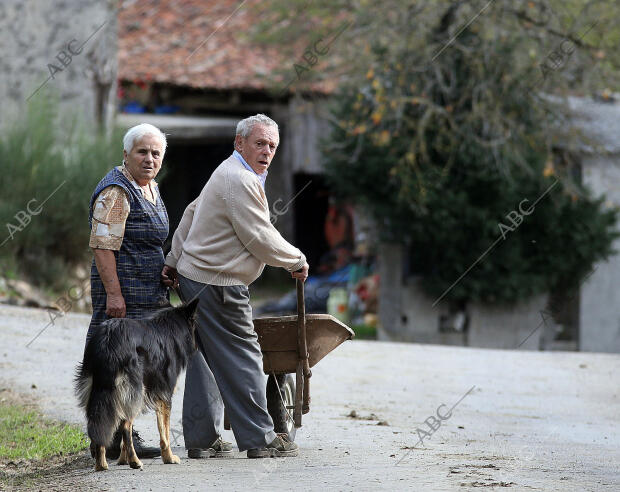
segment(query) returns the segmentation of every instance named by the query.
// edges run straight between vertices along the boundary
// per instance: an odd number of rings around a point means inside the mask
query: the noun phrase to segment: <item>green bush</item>
[[[109,136],[103,136],[81,124],[77,116],[60,118],[57,112],[57,104],[49,100],[41,99],[29,106],[27,113],[19,120],[10,125],[0,139],[0,225],[2,232],[0,242],[5,241],[0,250],[0,274],[24,277],[36,284],[58,288],[64,288],[69,268],[89,258],[88,241],[89,234],[88,219],[89,201],[94,188],[107,171],[122,161],[122,134],[116,130]],[[28,203],[31,210],[38,214],[28,214]],[[57,188],[57,192],[43,202]]]

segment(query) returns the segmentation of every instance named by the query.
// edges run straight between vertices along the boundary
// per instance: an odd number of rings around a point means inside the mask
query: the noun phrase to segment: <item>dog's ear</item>
[[[185,312],[188,319],[192,318],[194,315],[199,302],[199,298],[196,298],[185,304],[181,307]]]

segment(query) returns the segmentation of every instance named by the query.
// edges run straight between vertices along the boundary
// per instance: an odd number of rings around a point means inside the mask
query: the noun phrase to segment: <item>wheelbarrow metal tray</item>
[[[265,373],[295,373],[299,362],[298,343],[297,316],[284,316],[280,317],[271,317],[257,318],[253,320],[254,326],[263,355],[263,364]],[[353,338],[355,334],[349,327],[332,316],[327,314],[307,314],[306,319],[306,329],[307,347],[309,355],[309,366],[312,367],[330,352],[345,341]]]

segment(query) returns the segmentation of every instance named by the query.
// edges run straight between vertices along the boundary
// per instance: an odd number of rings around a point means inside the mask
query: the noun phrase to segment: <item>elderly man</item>
[[[295,278],[306,280],[309,268],[304,255],[282,238],[271,222],[264,187],[268,169],[279,143],[278,125],[262,113],[240,121],[237,127],[233,154],[218,166],[196,200],[187,207],[173,238],[171,249],[161,275],[166,285],[179,285],[181,294],[187,300],[199,296],[196,333],[199,349],[187,370],[183,412],[184,441],[190,458],[232,456],[232,445],[221,440],[223,413],[222,399],[227,410],[239,451],[247,450],[248,458],[297,456],[298,447],[285,436],[275,434],[272,420],[267,411],[265,378],[262,368],[262,354],[253,326],[248,287],[263,271],[265,264],[285,268]]]

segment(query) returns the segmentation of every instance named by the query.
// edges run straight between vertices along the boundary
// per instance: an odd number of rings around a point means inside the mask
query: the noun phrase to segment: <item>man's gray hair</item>
[[[257,114],[241,120],[237,125],[236,130],[236,135],[240,135],[245,138],[249,136],[255,124],[260,124],[268,126],[274,126],[278,131],[278,125],[274,120],[263,114]]]
[[[126,152],[130,153],[136,141],[147,135],[152,135],[159,138],[162,145],[162,157],[165,152],[167,146],[167,142],[165,134],[155,126],[147,123],[142,123],[131,128],[126,132],[123,138],[123,147]]]

